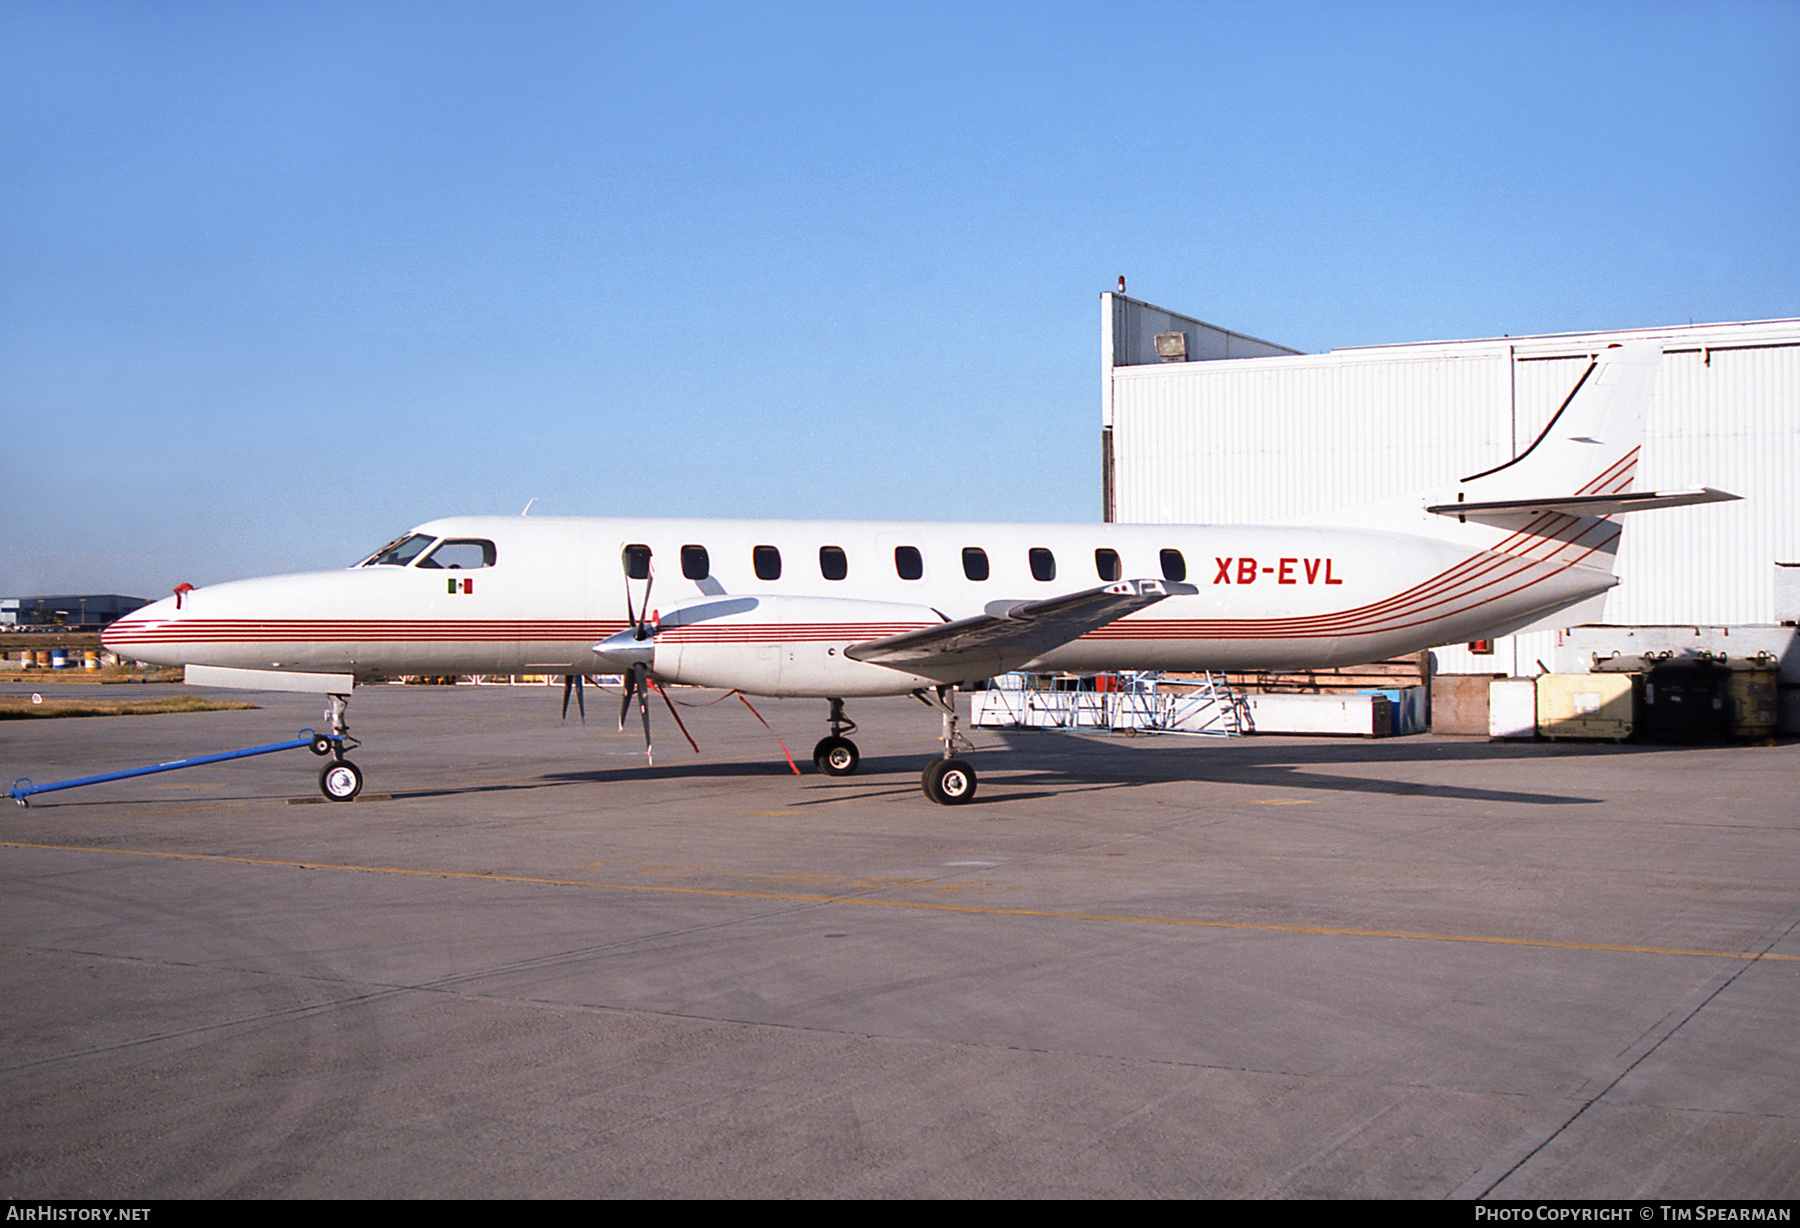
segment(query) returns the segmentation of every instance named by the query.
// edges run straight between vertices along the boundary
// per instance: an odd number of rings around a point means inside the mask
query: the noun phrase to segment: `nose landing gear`
[[[308,747],[317,756],[331,756],[332,760],[323,767],[319,775],[319,787],[323,796],[332,801],[351,801],[359,794],[363,786],[362,770],[344,757],[344,750],[360,744],[348,734],[346,715],[349,696],[344,694],[331,694],[325,716],[330,725],[330,733],[314,736]]]
[[[843,699],[830,699],[829,721],[832,733],[818,742],[813,751],[813,761],[820,774],[832,776],[847,776],[855,773],[860,763],[860,756],[857,746],[845,735],[856,731],[857,725],[845,715]]]
[[[328,799],[334,801],[351,801],[359,794],[363,785],[363,778],[360,768],[347,760],[340,760],[327,764],[320,772],[319,783],[322,794]]]

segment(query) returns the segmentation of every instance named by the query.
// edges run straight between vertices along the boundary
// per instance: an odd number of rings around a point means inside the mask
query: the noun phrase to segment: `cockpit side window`
[[[396,540],[366,560],[361,566],[408,566],[435,540],[431,535],[415,533]]]
[[[494,543],[484,539],[447,539],[414,564],[419,568],[435,568],[471,570],[494,566],[497,555]]]

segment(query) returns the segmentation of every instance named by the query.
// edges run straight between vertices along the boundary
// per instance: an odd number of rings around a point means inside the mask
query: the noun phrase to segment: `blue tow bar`
[[[345,742],[345,735],[319,734],[310,729],[302,729],[291,741],[168,762],[152,766],[39,785],[26,778],[16,779],[9,795],[20,806],[29,806],[28,797],[37,794],[178,770],[208,764],[309,747],[321,755],[336,752],[340,756]],[[341,757],[329,764],[321,775],[321,788],[332,800],[350,800],[361,788],[361,772]]]

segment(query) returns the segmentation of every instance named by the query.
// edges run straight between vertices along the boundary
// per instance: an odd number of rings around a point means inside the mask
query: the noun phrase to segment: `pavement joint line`
[[[1497,1166],[1489,1163],[1449,1196],[1458,1199],[1486,1199],[1572,1127],[1587,1111],[1609,1095],[1629,1074],[1647,1060],[1747,972],[1747,964],[1724,974],[1689,1007],[1672,1011],[1618,1056],[1617,1067],[1601,1080],[1590,1079],[1574,1099],[1574,1110],[1528,1146],[1520,1148],[1500,1172],[1489,1174]],[[1776,922],[1762,938],[1765,949],[1791,934],[1800,923],[1800,907]],[[1599,1081],[1598,1089],[1588,1092]]]
[[[1744,962],[1800,962],[1800,955],[1747,951],[1742,952],[1496,936],[1232,921],[1213,919],[1095,913],[1064,910],[987,907],[840,894],[756,891],[661,884],[640,884],[452,870],[305,861],[225,855],[11,841],[0,841],[0,848],[103,854],[170,860],[351,873],[382,874],[645,893],[782,901],[992,916],[1356,938],[1370,938],[1626,954],[1726,959]]]

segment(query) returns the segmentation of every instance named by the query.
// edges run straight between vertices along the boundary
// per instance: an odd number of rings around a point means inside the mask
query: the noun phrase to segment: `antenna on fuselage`
[[[531,508],[538,498],[534,496],[527,503],[521,513],[521,517],[528,515]]]

